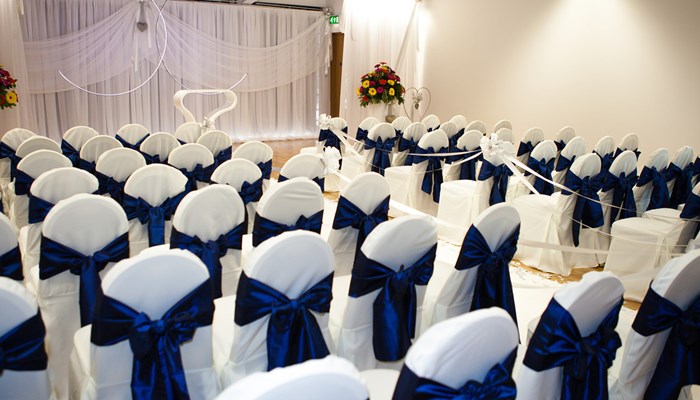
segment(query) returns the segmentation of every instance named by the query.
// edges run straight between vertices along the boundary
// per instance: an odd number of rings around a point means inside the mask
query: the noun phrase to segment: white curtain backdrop
[[[317,115],[328,110],[328,84],[327,69],[330,32],[323,13],[198,2],[169,1],[163,11],[167,29],[167,49],[164,26],[153,3],[146,0],[143,7],[138,0],[26,0],[23,30],[28,73],[30,78],[31,104],[40,116],[39,131],[55,138],[74,125],[88,125],[103,133],[112,134],[125,123],[141,123],[153,131],[173,131],[185,120],[173,105],[172,97],[183,85],[193,89],[226,89],[248,74],[234,90],[239,97],[238,108],[216,120],[216,127],[229,133],[236,140],[261,139],[283,139],[315,136]],[[198,119],[219,106],[223,96],[189,95],[185,103]],[[151,81],[129,95],[105,97],[85,93],[74,88],[59,75],[58,70],[79,86],[98,93],[120,93],[140,85],[153,73],[165,48],[164,65],[159,68]],[[147,26],[143,32],[136,28],[139,20]]]
[[[361,85],[360,77],[373,69],[375,64],[385,61],[396,71],[405,87],[420,86],[417,75],[418,45],[418,16],[419,7],[415,0],[346,0],[343,4],[343,10],[341,22],[344,33],[343,66],[341,82],[340,116],[346,120],[353,132],[361,121],[368,116],[374,116],[383,121],[387,111],[383,104],[371,105],[361,108],[355,91]],[[398,106],[397,115],[404,115],[402,106]]]

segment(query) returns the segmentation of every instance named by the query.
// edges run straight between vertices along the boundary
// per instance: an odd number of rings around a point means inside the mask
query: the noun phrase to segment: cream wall
[[[626,133],[635,132],[640,135],[641,150],[647,155],[655,148],[663,146],[673,151],[682,145],[690,145],[700,152],[700,23],[700,0],[526,0],[422,0],[421,24],[425,60],[423,81],[432,93],[431,111],[446,119],[457,113],[465,114],[469,120],[480,119],[490,126],[502,118],[511,120],[518,139],[529,127],[540,126],[551,139],[563,125],[571,125],[586,139],[589,149],[601,136],[610,135],[619,141]]]

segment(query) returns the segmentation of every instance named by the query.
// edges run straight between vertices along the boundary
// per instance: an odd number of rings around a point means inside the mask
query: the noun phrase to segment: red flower
[[[370,99],[366,96],[363,96],[362,101],[364,102],[368,102],[369,100]]]
[[[380,79],[379,82],[380,85],[386,85],[387,81],[384,79]]]

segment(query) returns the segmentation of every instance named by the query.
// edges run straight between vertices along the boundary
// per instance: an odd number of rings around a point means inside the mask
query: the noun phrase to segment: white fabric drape
[[[230,87],[247,73],[247,77],[234,89],[240,98],[238,108],[216,120],[216,127],[230,134],[237,140],[315,136],[317,114],[327,108],[326,78],[327,45],[329,38],[328,25],[322,13],[193,2],[169,1],[164,10],[168,39],[164,60],[175,81],[162,65],[151,81],[135,92],[123,96],[105,97],[87,94],[75,89],[57,74],[59,70],[78,85],[99,93],[119,93],[139,85],[153,73],[166,43],[163,22],[156,24],[158,13],[154,5],[146,0],[144,8],[137,0],[27,0],[24,24],[25,51],[31,80],[32,104],[42,118],[40,129],[54,138],[73,125],[89,125],[104,133],[112,133],[125,123],[141,123],[155,131],[172,131],[185,120],[172,105],[172,95],[184,85],[190,88],[223,89]],[[223,96],[201,95],[188,97],[187,105],[198,119],[220,105]],[[135,25],[140,18],[148,26],[142,33]]]

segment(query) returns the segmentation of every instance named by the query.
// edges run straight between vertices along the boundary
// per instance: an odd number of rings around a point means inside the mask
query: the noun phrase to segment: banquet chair
[[[68,364],[73,342],[73,335],[80,327],[92,323],[96,302],[100,295],[100,276],[104,276],[115,262],[129,257],[128,236],[128,223],[125,213],[114,200],[101,196],[89,194],[77,194],[56,204],[46,217],[42,227],[42,233],[39,265],[32,267],[30,276],[46,326],[50,373],[58,398],[66,398],[68,391]]]
[[[70,357],[70,377],[71,399],[118,399],[137,398],[160,399],[174,398],[211,399],[220,391],[212,360],[212,324],[214,309],[206,266],[192,254],[186,251],[169,249],[154,249],[120,262],[105,276],[102,285],[103,296],[97,306],[93,323],[80,329],[73,337],[73,351]]]
[[[398,116],[391,124],[395,131],[397,139],[402,136],[408,126],[412,123],[410,119],[408,117],[404,116]]]
[[[620,143],[615,151],[615,158],[624,151],[629,150],[635,153],[637,160],[640,155],[640,151],[638,150],[639,144],[639,136],[635,133],[629,133],[623,137]]]
[[[103,153],[109,150],[124,147],[121,143],[113,137],[104,135],[100,135],[92,138],[85,142],[81,149],[78,163],[78,167],[92,173],[94,173],[97,161]]]
[[[299,153],[323,153],[326,147],[332,147],[337,149],[339,153],[343,154],[345,146],[336,135],[342,133],[347,134],[347,123],[344,119],[337,117],[332,117],[326,116],[324,120],[319,120],[320,129],[317,144],[313,147],[306,147],[301,149]]]
[[[231,159],[232,155],[232,140],[230,136],[224,132],[219,130],[212,130],[203,134],[198,138],[196,143],[203,145],[212,153],[216,167]]]
[[[146,162],[144,157],[139,151],[126,147],[122,147],[105,151],[98,159],[96,165],[94,174],[99,183],[99,194],[108,196],[112,198],[120,204],[123,204],[124,190],[124,186],[126,181],[133,172],[142,167],[146,166]]]
[[[148,129],[144,126],[140,124],[126,124],[119,129],[115,135],[115,139],[117,139],[124,147],[129,148],[135,150],[139,150],[141,144],[150,134]]]
[[[454,265],[449,265],[438,258],[433,276],[427,287],[423,307],[423,320],[421,326],[424,330],[436,323],[471,311],[494,306],[502,308],[508,312],[512,319],[516,321],[514,297],[509,274],[509,264],[515,252],[519,233],[520,219],[518,213],[512,206],[505,204],[498,204],[488,208],[478,216],[464,237],[457,261]]]
[[[264,192],[258,203],[252,234],[252,240],[253,246],[257,246],[268,239],[286,231],[301,230],[307,230],[320,233],[323,218],[324,202],[323,194],[316,183],[305,177],[296,177],[272,186],[269,191]]]
[[[7,187],[12,179],[14,179],[14,173],[19,161],[16,156],[16,150],[22,142],[31,137],[36,136],[34,132],[21,128],[15,128],[6,132],[0,139],[0,195],[2,195],[2,202],[0,211],[8,212],[10,208],[7,198]]]
[[[61,152],[61,150],[57,143],[51,139],[47,137],[41,136],[34,136],[29,138],[23,142],[18,146],[16,151],[16,155],[18,162],[25,157],[30,154],[36,151],[41,150],[46,150],[53,151],[59,153]]]
[[[341,173],[349,179],[352,179],[364,172],[372,171],[384,175],[385,169],[391,167],[391,162],[393,155],[394,144],[396,136],[396,132],[392,125],[388,123],[376,123],[369,131],[364,141],[364,146],[360,156],[343,156]]]
[[[539,194],[550,195],[554,192],[554,186],[545,180],[552,181],[552,175],[556,154],[556,144],[551,140],[543,140],[534,147],[525,164],[547,180],[540,179],[526,170],[523,174],[528,183],[534,187]],[[521,196],[530,194],[531,190],[523,183],[514,179],[512,184],[509,184],[509,192],[507,193],[506,200],[511,203],[516,198]]]
[[[355,139],[356,140],[353,144],[354,151],[357,153],[361,153],[364,147],[365,139],[369,132],[372,127],[380,122],[377,118],[373,117],[368,117],[363,120],[359,124],[356,132]]]
[[[245,219],[246,223],[244,233],[252,233],[254,219],[258,203],[263,193],[262,186],[263,179],[260,169],[250,161],[245,159],[233,159],[223,163],[216,169],[212,175],[212,183],[225,184],[233,187],[238,193],[245,207]]]
[[[500,120],[494,125],[493,132],[497,133],[500,129],[504,128],[512,131],[513,127],[512,128],[512,124],[509,120],[505,119],[502,119],[504,120]]]
[[[72,165],[69,159],[58,152],[47,150],[37,150],[23,158],[17,165],[15,180],[9,184],[8,190],[11,206],[8,215],[18,229],[27,225],[28,221],[29,193],[30,188],[34,181],[43,173],[56,168],[69,167]]]
[[[485,124],[485,123],[479,120],[475,120],[473,121],[472,121],[466,126],[465,131],[476,130],[480,131],[483,135],[487,135],[488,131],[488,129]]]
[[[569,126],[564,126],[566,127],[561,128],[555,137],[554,141],[557,147],[557,162],[559,156],[561,152],[565,147],[568,143],[570,141],[575,137],[575,131],[573,127]],[[556,166],[556,160],[555,163]]]
[[[308,231],[287,232],[270,239],[254,250],[243,268],[236,295],[217,299],[214,327],[214,341],[221,348],[215,348],[215,353],[221,356],[220,375],[222,386],[226,387],[252,373],[272,370],[327,356],[334,348],[328,329],[328,316],[333,278],[333,260],[330,246],[318,235]]]
[[[298,154],[288,159],[280,170],[278,182],[283,182],[292,178],[301,177],[307,178],[315,182],[320,188],[322,192],[324,191],[325,181],[324,174],[325,166],[323,158],[315,154]]]
[[[168,164],[179,170],[187,179],[186,190],[188,192],[193,191],[206,186],[210,183],[212,174],[216,167],[215,160],[211,152],[208,148],[200,144],[192,143],[187,143],[174,149],[170,154],[168,158]]]
[[[581,136],[576,136],[570,140],[561,151],[558,156],[555,165],[555,169],[553,175],[553,181],[560,185],[564,185],[569,170],[574,161],[579,157],[586,154],[586,146],[585,141]],[[556,192],[561,189],[556,188]]]
[[[402,136],[397,138],[397,152],[392,162],[392,166],[396,167],[403,166],[411,166],[413,156],[408,155],[416,152],[417,146],[419,141],[427,132],[427,127],[422,122],[413,122],[404,131]]]
[[[440,129],[444,131],[447,136],[449,144],[446,152],[450,153],[461,152],[457,146],[459,139],[465,132],[459,129],[455,123],[451,121],[448,121],[441,124]],[[452,175],[451,171],[453,162],[458,161],[464,157],[460,155],[453,155],[445,157],[443,173],[443,181],[448,175]]]
[[[601,165],[600,178],[604,179],[614,159],[615,144],[614,139],[610,136],[604,136],[594,145],[593,152],[599,156],[601,160]]]
[[[99,133],[93,128],[86,126],[76,126],[67,130],[63,135],[60,145],[60,149],[63,154],[70,159],[74,167],[78,167],[80,151],[83,145],[90,139],[99,135]]]
[[[474,130],[469,130],[458,139],[455,147],[455,151],[460,152],[467,152],[467,154],[452,157],[452,163],[444,166],[444,181],[447,182],[461,179],[476,180],[478,171],[479,162],[481,157],[475,157],[480,150],[480,145],[483,135],[480,131]]]
[[[268,372],[260,372],[249,375],[227,388],[218,396],[215,400],[274,400],[282,398],[290,400],[324,399],[345,400],[365,400],[369,398],[369,393],[357,370],[349,361],[335,356],[330,355],[322,359],[313,360],[283,368],[279,368]]]
[[[682,146],[675,154],[665,173],[669,195],[669,200],[668,207],[677,209],[679,205],[685,202],[685,200],[689,195],[692,189],[693,183],[693,164],[695,157],[693,150],[690,146]]]
[[[583,240],[582,230],[599,228],[604,223],[602,209],[597,197],[598,187],[596,177],[600,170],[600,160],[597,155],[590,153],[576,158],[569,171],[566,183],[571,191],[565,191],[551,196],[543,195],[532,195],[522,196],[514,200],[512,204],[518,210],[521,220],[521,238],[543,243],[593,249],[594,242],[588,243]],[[594,254],[568,252],[564,250],[519,246],[515,258],[527,265],[543,271],[568,276],[572,268],[582,266],[593,267],[597,266],[597,259]],[[581,215],[577,215],[577,210],[582,210]]]
[[[700,250],[696,250],[669,261],[660,271],[648,289],[625,342],[620,371],[610,391],[612,399],[632,399],[647,398],[670,399],[691,398],[689,384],[699,384],[695,375],[695,381],[690,380],[689,367],[698,365],[697,349],[683,338],[692,336],[697,328],[697,313],[700,290]]]
[[[665,179],[665,172],[668,165],[670,156],[668,150],[664,148],[659,148],[653,152],[639,174],[639,179],[633,191],[635,199],[637,213],[641,214],[648,209],[662,208],[667,204],[669,195],[668,190],[668,186]]]
[[[337,355],[348,359],[360,370],[379,368],[399,369],[413,338],[421,331],[420,324],[424,294],[432,273],[437,247],[437,236],[434,222],[426,216],[404,216],[380,224],[368,235],[355,260],[351,276],[338,277],[334,281],[334,294],[331,306],[330,328],[337,347]]]
[[[0,214],[0,276],[19,281],[23,281],[24,277],[21,260],[21,254],[18,242],[18,230],[5,214]]]
[[[139,148],[139,150],[143,155],[146,160],[147,164],[158,163],[167,163],[169,155],[173,150],[181,145],[175,137],[169,133],[165,132],[158,132],[150,135],[143,141]]]
[[[450,120],[450,122],[454,122],[457,127],[458,131],[461,131],[462,133],[466,132],[466,128],[468,124],[467,118],[463,115],[462,114],[458,114],[453,116]]]
[[[271,147],[264,143],[259,141],[249,141],[244,143],[234,150],[232,157],[233,159],[240,158],[246,159],[256,164],[262,173],[263,179],[263,191],[265,191],[269,186],[270,177],[272,169],[272,165],[273,151]]]
[[[37,303],[33,295],[20,283],[4,277],[0,277],[0,301],[3,305],[0,312],[0,346],[3,350],[3,356],[2,375],[0,375],[0,392],[3,398],[23,400],[48,399],[52,397],[52,393],[47,368],[47,356],[45,348],[45,340],[46,332]]]
[[[152,164],[138,169],[132,173],[126,181],[124,188],[124,197],[122,205],[129,220],[129,241],[132,256],[137,255],[146,248],[169,243],[169,238],[172,227],[171,218],[181,200],[187,193],[186,187],[187,179],[182,173],[173,167],[163,164]]]
[[[607,398],[608,389],[607,380],[608,371],[621,344],[620,335],[615,331],[622,302],[623,287],[613,274],[602,272],[589,272],[578,282],[569,283],[556,292],[542,315],[528,344],[522,365],[516,378],[519,399],[557,399],[561,398],[582,399],[602,399]],[[586,365],[580,371],[580,365]]]
[[[495,132],[499,140],[504,141],[510,142],[511,144],[515,144],[514,135],[511,129],[507,128],[500,128],[499,130]]]
[[[234,188],[226,185],[218,184],[190,193],[184,197],[173,216],[170,240],[170,247],[188,250],[198,256],[205,264],[209,272],[214,298],[235,294],[241,267],[242,236],[244,233],[245,209],[240,197]]]
[[[429,132],[438,129],[440,126],[440,121],[438,117],[434,114],[432,114],[425,116],[421,121],[426,127],[427,131]]]
[[[182,144],[192,143],[196,143],[198,139],[202,134],[202,129],[201,125],[197,122],[185,122],[179,126],[176,130],[174,135],[177,140]]]
[[[434,155],[441,153],[446,153],[449,147],[449,143],[446,134],[439,128],[424,135],[419,142],[413,161],[406,180],[408,205],[422,212],[432,215],[436,215],[440,198],[440,191],[443,179],[444,156]]]
[[[355,177],[340,193],[338,204],[333,220],[333,228],[329,233],[327,241],[333,250],[335,265],[336,276],[348,275],[351,271],[355,256],[368,234],[380,223],[388,220],[388,214],[390,194],[389,185],[381,175],[371,172],[366,172]]]
[[[522,137],[517,150],[516,156],[521,163],[526,164],[531,153],[535,146],[544,140],[544,134],[541,128],[535,127],[528,129]]]

